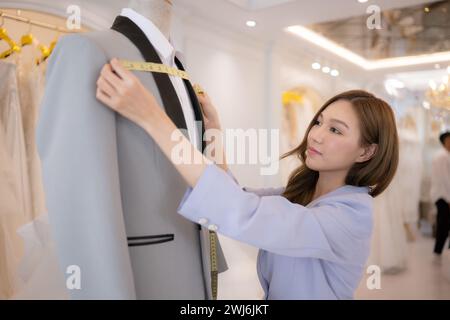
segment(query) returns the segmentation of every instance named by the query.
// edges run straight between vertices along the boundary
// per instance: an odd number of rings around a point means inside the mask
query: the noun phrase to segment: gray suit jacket
[[[140,127],[110,110],[95,98],[96,84],[101,68],[113,57],[143,62],[140,52],[124,35],[112,30],[77,35],[70,35],[62,38],[50,58],[47,73],[46,91],[41,107],[37,136],[38,150],[41,157],[46,198],[53,235],[56,240],[61,269],[65,272],[68,266],[77,264],[81,269],[81,289],[70,290],[71,298],[78,299],[200,299],[211,298],[208,231],[185,219],[177,213],[177,208],[185,192],[187,185],[150,136]],[[162,105],[161,96],[150,73],[137,72],[137,76]],[[219,245],[219,271],[224,271],[227,267]]]

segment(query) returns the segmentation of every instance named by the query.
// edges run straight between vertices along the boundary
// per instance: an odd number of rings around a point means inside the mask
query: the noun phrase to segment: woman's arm
[[[214,165],[209,165],[194,188],[189,188],[178,207],[177,211],[186,218],[194,222],[201,222],[205,227],[209,227],[226,236],[276,254],[293,257],[316,258],[339,263],[361,266],[365,263],[369,250],[372,224],[371,213],[371,205],[372,199],[367,193],[359,192],[350,192],[346,194],[336,194],[323,199],[313,207],[309,208],[292,202],[282,196],[277,195],[263,196],[243,190],[225,173]]]
[[[141,126],[154,140],[159,146],[162,151],[173,164],[190,186],[194,186],[208,164],[213,162],[196,149],[174,124],[164,111],[153,96],[130,71],[124,68],[117,59],[113,59],[110,64],[105,65],[97,82],[97,98],[106,105],[122,115]],[[171,154],[175,147],[179,150],[190,151],[192,161],[188,163],[182,163]],[[217,125],[213,118],[214,113],[211,109],[210,99],[206,96],[199,99],[202,104],[202,108],[206,108],[210,117],[209,121]],[[224,157],[215,161],[220,165],[222,169],[227,170],[227,166]],[[220,141],[215,141],[215,148],[223,148]],[[172,136],[179,137],[175,142],[172,138]]]
[[[199,178],[207,166],[213,162],[208,159],[196,148],[190,142],[173,123],[169,117],[164,113],[162,109],[158,107],[159,112],[148,118],[143,127],[153,138],[167,158],[172,162],[177,170],[191,187],[195,186]],[[172,156],[172,150],[176,147],[185,150],[189,149],[193,159],[196,160],[191,163],[179,163],[175,161]],[[171,137],[176,130],[176,136],[181,137],[181,142],[172,140]]]

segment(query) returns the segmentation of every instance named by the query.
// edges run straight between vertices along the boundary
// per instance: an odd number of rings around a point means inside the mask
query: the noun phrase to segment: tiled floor
[[[363,279],[355,295],[355,299],[450,299],[450,250],[446,249],[441,266],[433,264],[433,253],[434,239],[422,237],[418,237],[417,241],[408,243],[408,266],[406,271],[393,275],[381,274],[381,289],[377,290],[371,290],[367,289],[366,282],[367,276]]]

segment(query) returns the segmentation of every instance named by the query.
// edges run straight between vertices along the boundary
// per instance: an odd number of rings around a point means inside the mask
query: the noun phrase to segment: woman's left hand
[[[131,72],[123,67],[117,59],[112,59],[111,63],[107,64],[102,68],[100,76],[97,81],[97,90],[96,95],[97,99],[118,113],[139,125],[145,129],[152,123],[158,122],[165,114],[158,104],[153,95],[145,88],[137,77]]]

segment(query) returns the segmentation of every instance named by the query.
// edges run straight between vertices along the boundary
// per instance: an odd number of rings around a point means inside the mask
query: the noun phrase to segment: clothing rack
[[[77,32],[79,31],[70,30],[50,24],[22,17],[18,15],[12,15],[7,13],[0,10],[0,22],[4,19],[8,19],[17,21],[32,25],[33,25],[44,28],[57,31],[63,33],[72,33]]]

